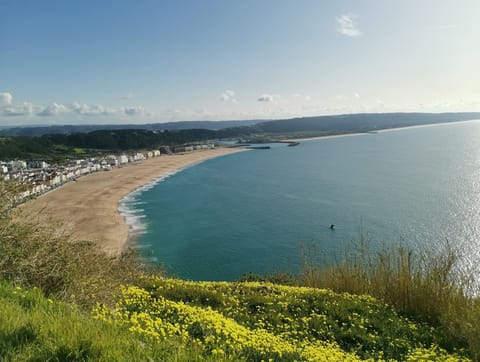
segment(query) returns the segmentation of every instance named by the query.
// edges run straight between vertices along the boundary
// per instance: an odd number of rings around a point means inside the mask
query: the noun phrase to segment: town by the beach
[[[65,232],[71,235],[73,240],[84,240],[95,241],[106,251],[112,255],[116,255],[124,251],[128,243],[129,235],[129,228],[125,221],[125,217],[118,210],[120,200],[128,194],[149,182],[189,166],[211,158],[241,151],[243,149],[233,148],[216,148],[212,149],[168,155],[164,155],[132,163],[122,167],[117,167],[105,172],[98,172],[81,177],[26,203],[23,208],[22,216],[32,220],[36,219],[47,224],[54,222],[62,226]]]

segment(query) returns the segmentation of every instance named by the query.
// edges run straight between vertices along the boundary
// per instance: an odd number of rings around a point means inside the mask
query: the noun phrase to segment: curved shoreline
[[[168,172],[161,175],[136,188],[122,197],[118,202],[118,211],[120,215],[124,217],[125,222],[128,228],[128,234],[127,241],[125,245],[129,247],[136,247],[135,242],[144,229],[141,225],[137,230],[134,220],[133,222],[128,220],[130,218],[134,219],[141,218],[134,214],[140,209],[132,208],[127,204],[131,201],[128,199],[146,191],[153,187],[167,178],[176,174],[186,169],[199,164],[207,160],[230,154],[228,153],[203,159]],[[143,225],[137,222],[136,224]],[[246,150],[241,148],[239,150]]]
[[[185,168],[212,158],[243,151],[243,149],[227,148],[218,148],[218,149],[199,151],[185,154],[162,156],[131,165],[114,169],[106,172],[100,172],[82,177],[40,197],[24,204],[22,208],[30,219],[34,218],[43,223],[59,223],[76,240],[88,240],[96,242],[111,255],[119,255],[127,247],[130,240],[129,228],[125,216],[120,213],[119,208],[121,200],[145,185]]]

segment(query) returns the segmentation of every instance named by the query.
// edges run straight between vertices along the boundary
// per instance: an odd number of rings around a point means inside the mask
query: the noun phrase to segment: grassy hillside
[[[456,274],[454,254],[449,253],[417,259],[410,251],[371,253],[335,266],[323,267],[316,262],[308,264],[301,275],[286,279],[291,285],[272,284],[266,280],[251,282],[197,282],[168,279],[132,253],[116,258],[107,257],[94,243],[71,240],[57,225],[41,226],[22,210],[10,208],[11,189],[8,184],[0,184],[0,361],[201,361],[357,361],[361,360],[418,361],[443,361],[480,360],[480,299],[468,295],[462,283],[463,277]]]
[[[146,278],[137,286],[123,287],[121,296],[113,308],[98,305],[93,314],[98,319],[127,325],[136,334],[150,337],[154,341],[161,341],[172,336],[180,336],[185,344],[197,346],[205,356],[215,355],[239,358],[249,361],[271,360],[276,361],[340,361],[379,360],[420,360],[424,358],[457,361],[463,359],[458,355],[449,355],[438,346],[441,341],[437,330],[425,324],[418,323],[400,316],[390,307],[369,296],[356,296],[346,293],[338,294],[328,290],[285,286],[263,283],[192,282],[154,277]]]
[[[311,132],[319,134],[337,134],[378,130],[410,126],[423,125],[447,122],[455,122],[465,120],[472,120],[480,118],[480,113],[476,112],[469,113],[381,113],[349,114],[325,116],[304,117],[298,118],[278,120],[260,123],[255,126],[260,131],[271,134],[278,133],[306,133]]]
[[[198,360],[199,352],[195,346],[184,346],[178,337],[165,338],[161,343],[152,343],[150,339],[141,335],[131,333],[127,328],[114,324],[109,324],[95,320],[87,313],[75,306],[44,297],[42,292],[38,289],[24,289],[1,282],[0,287],[0,361],[7,361],[99,361],[146,361],[150,360],[165,361],[193,361]]]
[[[75,306],[44,297],[40,289],[24,289],[0,282],[0,360],[21,361],[194,361],[198,360],[225,361],[358,361],[362,360],[453,361],[467,360],[460,356],[448,354],[437,346],[438,338],[436,329],[401,317],[390,307],[367,296],[356,296],[309,288],[288,287],[261,283],[202,283],[150,277],[144,279],[141,286],[123,287],[118,301],[110,308],[102,304],[97,305],[91,315]]]

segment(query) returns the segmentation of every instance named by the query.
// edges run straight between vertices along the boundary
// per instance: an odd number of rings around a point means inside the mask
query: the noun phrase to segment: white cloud
[[[91,106],[84,104],[80,104],[77,102],[73,102],[68,108],[78,114],[83,115],[89,116],[110,115],[116,113],[117,111],[105,107],[101,105],[91,105]]]
[[[219,97],[221,101],[236,103],[238,102],[235,96],[235,92],[232,90],[225,90]]]
[[[69,109],[65,105],[54,102],[53,103],[47,106],[41,111],[37,113],[37,115],[42,116],[54,116],[69,112]]]
[[[346,36],[353,37],[358,37],[362,35],[362,33],[359,29],[356,19],[358,18],[357,15],[351,13],[349,14],[344,14],[336,17],[336,28],[339,33]]]
[[[151,113],[146,111],[144,107],[140,106],[135,106],[123,108],[108,108],[102,105],[97,104],[93,105],[82,104],[78,102],[74,102],[68,105],[65,105],[61,103],[54,102],[46,106],[35,105],[30,102],[25,102],[17,104],[13,102],[13,98],[10,92],[0,92],[0,117],[30,116],[34,115],[40,117],[53,117],[70,114],[71,115],[99,117],[113,115],[124,116],[139,116],[148,117],[154,115]]]
[[[261,94],[257,99],[257,101],[262,102],[274,102],[275,100],[275,96],[270,94]]]
[[[13,96],[8,92],[2,92],[0,95],[0,115],[9,117],[14,116],[25,116],[30,115],[41,110],[41,107],[36,106],[29,102],[25,102],[21,104],[13,104]]]
[[[128,107],[124,108],[124,113],[129,116],[136,116],[145,114],[145,110],[144,107],[140,106],[135,106],[131,107]]]
[[[8,106],[12,104],[13,97],[12,97],[11,93],[7,92],[1,92],[0,95],[0,107],[3,107]]]
[[[27,102],[22,103],[24,104],[18,105],[14,105],[7,107],[6,106],[3,110],[3,115],[8,116],[24,116],[31,115],[35,113],[40,111],[41,107],[36,106],[31,103]]]

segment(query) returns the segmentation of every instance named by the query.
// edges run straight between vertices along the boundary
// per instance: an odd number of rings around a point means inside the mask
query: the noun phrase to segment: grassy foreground
[[[193,282],[165,278],[157,271],[151,269],[132,253],[114,259],[106,255],[95,244],[71,240],[57,225],[41,226],[17,209],[12,212],[11,190],[0,182],[0,361],[320,361],[447,361],[480,360],[480,301],[466,293],[464,278],[456,273],[454,254],[418,259],[402,249],[390,253],[364,254],[359,258],[335,266],[321,267],[316,261],[306,265],[302,274],[295,278],[277,279],[292,285],[271,284],[268,280],[236,282]]]
[[[94,320],[90,315],[73,305],[64,303],[44,297],[42,292],[38,289],[25,289],[2,282],[0,286],[0,361],[39,361],[146,361],[150,360],[165,361],[196,361],[199,354],[195,346],[183,346],[179,338],[174,337],[165,339],[160,343],[152,343],[149,338],[133,334],[123,327]]]
[[[458,355],[448,354],[438,346],[438,331],[424,324],[419,324],[399,316],[393,309],[371,297],[334,293],[330,291],[261,283],[228,283],[192,282],[154,277],[145,277],[139,286],[124,286],[115,305],[111,308],[99,303],[90,314],[75,306],[44,297],[39,289],[24,289],[4,283],[0,284],[0,360],[17,361],[194,361],[198,360],[225,361],[357,361],[363,360],[452,361],[467,360]]]

